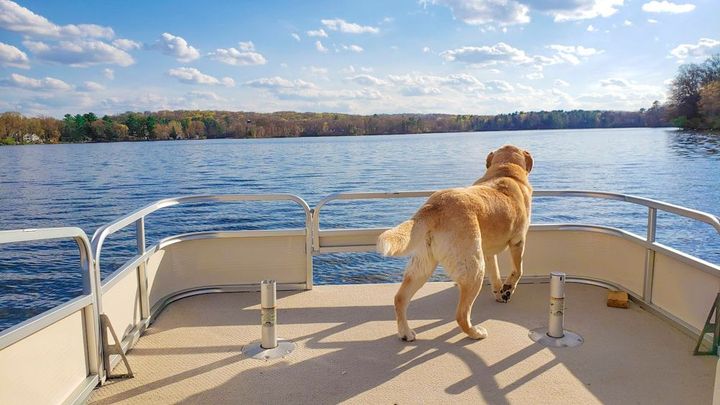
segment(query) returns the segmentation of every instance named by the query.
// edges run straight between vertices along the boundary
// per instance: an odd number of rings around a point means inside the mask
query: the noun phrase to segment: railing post
[[[315,233],[314,228],[314,210],[310,209],[309,214],[307,211],[305,224],[306,240],[305,252],[306,256],[306,289],[309,290],[313,288],[313,278],[314,274],[313,261],[313,256],[315,247],[314,238]]]
[[[94,264],[93,256],[91,247],[87,240],[77,236],[75,239],[80,251],[80,258],[83,275],[83,293],[92,296],[93,304],[84,309],[85,335],[88,357],[88,369],[91,374],[97,374],[100,381],[104,377],[104,373],[102,359],[101,333],[99,321],[99,315],[101,312],[101,299],[100,280],[97,269]]]
[[[643,299],[647,304],[652,303],[652,294],[654,274],[655,256],[655,251],[650,245],[646,250],[644,279],[643,294]],[[647,233],[646,241],[650,244],[654,243],[656,236],[657,214],[657,209],[653,207],[649,207],[648,210]]]
[[[138,267],[138,281],[140,297],[140,303],[141,319],[148,319],[150,315],[148,287],[146,271],[146,260],[143,260]],[[144,216],[135,221],[136,227],[136,231],[137,251],[140,256],[144,255],[146,251]]]

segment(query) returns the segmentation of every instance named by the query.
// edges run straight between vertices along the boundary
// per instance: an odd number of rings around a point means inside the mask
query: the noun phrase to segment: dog
[[[428,279],[439,262],[459,288],[459,300],[456,311],[456,319],[461,329],[472,339],[482,339],[487,337],[487,330],[480,326],[473,326],[470,317],[472,306],[482,286],[485,270],[489,272],[495,297],[498,302],[506,303],[514,293],[523,271],[522,262],[527,232],[530,224],[532,191],[528,177],[533,165],[533,159],[530,153],[513,145],[505,145],[486,156],[486,173],[470,187],[447,189],[433,193],[412,218],[382,233],[377,239],[377,251],[385,256],[411,256],[406,267],[403,280],[394,300],[399,336],[403,341],[414,341],[417,334],[408,325],[406,313],[411,298]],[[500,277],[496,255],[509,248],[513,264],[513,270],[503,283]]]

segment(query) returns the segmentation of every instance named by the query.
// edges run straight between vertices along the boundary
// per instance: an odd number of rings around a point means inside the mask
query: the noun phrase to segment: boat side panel
[[[122,276],[122,278],[103,294],[102,300],[103,306],[103,312],[108,316],[115,331],[121,340],[131,332],[141,322],[140,301],[140,294],[137,271],[131,271]],[[113,343],[112,336],[108,336],[110,343]]]
[[[195,239],[181,241],[166,246],[151,257],[146,268],[151,307],[164,297],[170,294],[187,289],[213,285],[233,285],[256,284],[265,279],[273,279],[280,283],[306,283],[307,272],[306,249],[306,240],[304,235],[279,235],[275,236]]]
[[[531,230],[528,235],[524,260],[524,276],[546,276],[553,271],[560,271],[572,275],[604,280],[620,285],[639,295],[643,293],[645,248],[621,237],[599,232],[560,230]],[[499,265],[502,273],[508,273],[512,268],[509,255],[506,250],[499,258]]]
[[[720,277],[710,274],[657,251],[655,258],[655,267],[653,287],[653,303],[701,331],[717,294],[720,291]]]
[[[84,334],[83,311],[78,311],[55,323],[0,351],[0,404],[38,404],[63,403],[89,376]]]

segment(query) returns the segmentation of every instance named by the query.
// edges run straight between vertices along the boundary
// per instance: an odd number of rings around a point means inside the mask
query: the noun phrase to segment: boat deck
[[[97,404],[134,403],[366,403],[398,404],[451,402],[504,404],[511,403],[711,403],[717,358],[713,356],[692,357],[693,339],[632,303],[629,309],[607,308],[605,289],[588,285],[568,284],[566,288],[566,327],[582,335],[586,342],[577,348],[546,348],[530,341],[527,330],[547,325],[548,284],[522,284],[509,304],[496,303],[487,288],[483,289],[474,306],[472,320],[488,329],[489,338],[478,342],[465,337],[453,319],[458,292],[452,283],[428,283],[419,291],[409,308],[410,325],[418,332],[417,340],[408,344],[397,339],[392,301],[398,284],[322,286],[304,292],[278,292],[278,335],[293,340],[299,347],[284,359],[264,361],[243,357],[242,346],[260,338],[259,293],[234,293],[203,295],[183,299],[168,306],[128,355],[136,378],[113,381],[95,391],[89,402]]]

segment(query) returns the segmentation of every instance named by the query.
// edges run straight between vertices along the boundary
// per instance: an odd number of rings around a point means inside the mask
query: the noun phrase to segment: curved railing
[[[152,313],[152,305],[149,301],[147,278],[145,267],[149,258],[158,250],[163,243],[167,244],[167,240],[163,239],[149,248],[146,247],[145,236],[145,217],[161,209],[183,204],[203,202],[232,202],[255,201],[289,201],[293,202],[302,208],[305,214],[305,230],[306,240],[305,245],[308,252],[312,249],[312,242],[309,227],[312,215],[308,204],[301,198],[292,194],[226,194],[222,195],[199,195],[169,198],[157,201],[116,220],[100,228],[92,235],[92,249],[94,254],[96,271],[100,274],[100,259],[102,255],[102,248],[107,237],[130,225],[135,223],[136,232],[137,254],[116,270],[101,284],[101,291],[105,293],[128,273],[137,269],[139,279],[140,313],[143,320],[149,320]],[[231,232],[199,232],[194,234],[170,236],[167,239],[189,239],[200,234],[205,238],[223,238],[238,234]],[[306,272],[308,276],[308,287],[312,287],[312,258],[309,254],[306,266]],[[240,231],[247,235],[259,231]],[[143,332],[140,330],[135,333]]]
[[[46,401],[72,403],[84,403],[100,379],[102,355],[101,351],[97,286],[99,278],[93,267],[91,245],[84,231],[74,227],[0,231],[0,244],[67,239],[72,239],[78,244],[83,287],[82,295],[10,328],[0,332],[0,371],[5,389],[0,391],[0,403],[37,403]],[[71,390],[51,383],[61,375],[66,378],[81,378],[81,384]],[[29,381],[34,381],[44,387],[33,393],[15,389]],[[15,351],[25,351],[38,357],[17,362]],[[16,348],[20,342],[32,336],[31,348]],[[79,372],[78,368],[86,370],[85,376],[74,374]],[[78,354],[84,352],[80,358],[73,358],[72,354]],[[66,331],[69,326],[73,332],[69,337]],[[75,330],[72,325],[83,325]],[[11,360],[4,359],[7,355]]]
[[[96,268],[100,266],[100,259],[103,243],[108,236],[126,227],[131,224],[135,223],[137,232],[138,255],[144,255],[145,241],[144,221],[145,217],[161,209],[182,204],[204,202],[230,202],[253,201],[293,201],[305,210],[306,219],[306,223],[310,223],[311,219],[311,212],[307,203],[301,198],[295,195],[289,194],[229,194],[227,195],[201,195],[170,198],[160,200],[133,212],[102,227],[95,231],[92,238],[92,247],[94,255]]]

